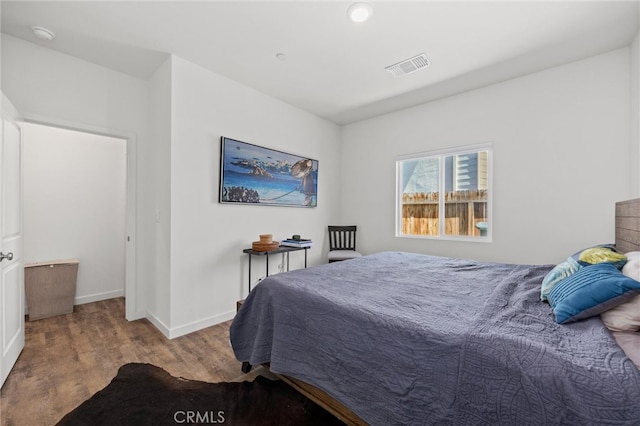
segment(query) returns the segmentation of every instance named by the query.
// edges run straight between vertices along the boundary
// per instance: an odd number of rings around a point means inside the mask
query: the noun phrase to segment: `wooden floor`
[[[20,426],[53,425],[76,406],[107,385],[116,374],[119,367],[130,362],[150,363],[162,367],[172,375],[209,382],[251,380],[261,369],[244,376],[240,370],[240,363],[236,361],[229,345],[229,322],[218,325],[184,336],[170,340],[166,338],[146,319],[130,322],[124,319],[125,306],[123,297],[94,303],[76,306],[74,313],[30,322],[26,322],[25,348],[2,388],[0,394],[0,424],[4,426]]]

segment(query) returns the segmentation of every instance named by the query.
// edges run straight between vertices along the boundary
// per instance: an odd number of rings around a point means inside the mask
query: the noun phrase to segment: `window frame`
[[[425,239],[455,241],[477,242],[492,243],[493,232],[493,142],[488,142],[448,148],[396,156],[396,188],[395,201],[396,205],[395,226],[395,236],[399,238]],[[450,156],[461,155],[480,152],[487,151],[487,212],[486,221],[488,225],[487,233],[483,236],[455,235],[445,235],[445,201],[442,196],[438,196],[438,217],[444,219],[438,221],[438,235],[425,235],[403,234],[403,190],[402,165],[404,161],[438,157],[439,164],[438,177],[439,175],[438,190],[439,195],[445,193],[445,158]]]

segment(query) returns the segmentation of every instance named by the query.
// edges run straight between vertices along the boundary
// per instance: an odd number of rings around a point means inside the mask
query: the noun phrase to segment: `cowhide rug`
[[[210,383],[174,377],[161,368],[148,364],[133,363],[122,366],[111,383],[61,419],[58,425],[96,425],[123,426],[194,424],[253,425],[342,425],[340,421],[282,381],[274,381],[258,375],[254,381]]]

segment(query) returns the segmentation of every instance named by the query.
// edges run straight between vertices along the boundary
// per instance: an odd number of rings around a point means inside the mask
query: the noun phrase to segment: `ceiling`
[[[134,76],[147,79],[170,53],[338,124],[350,123],[608,51],[629,45],[638,31],[639,1],[372,1],[373,15],[369,21],[357,24],[347,20],[346,11],[351,2],[325,0],[321,1],[104,1],[42,2],[1,0],[1,32]],[[424,52],[431,62],[429,68],[395,78],[384,68]],[[57,34],[52,42],[39,41],[31,32],[31,26],[43,26]],[[285,55],[284,61],[275,56],[280,53]]]

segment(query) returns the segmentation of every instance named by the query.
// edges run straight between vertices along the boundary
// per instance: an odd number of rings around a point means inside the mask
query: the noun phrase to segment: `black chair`
[[[356,251],[356,226],[328,226],[329,238],[329,250],[328,259],[329,263],[333,262],[346,260],[361,257],[361,253]]]

